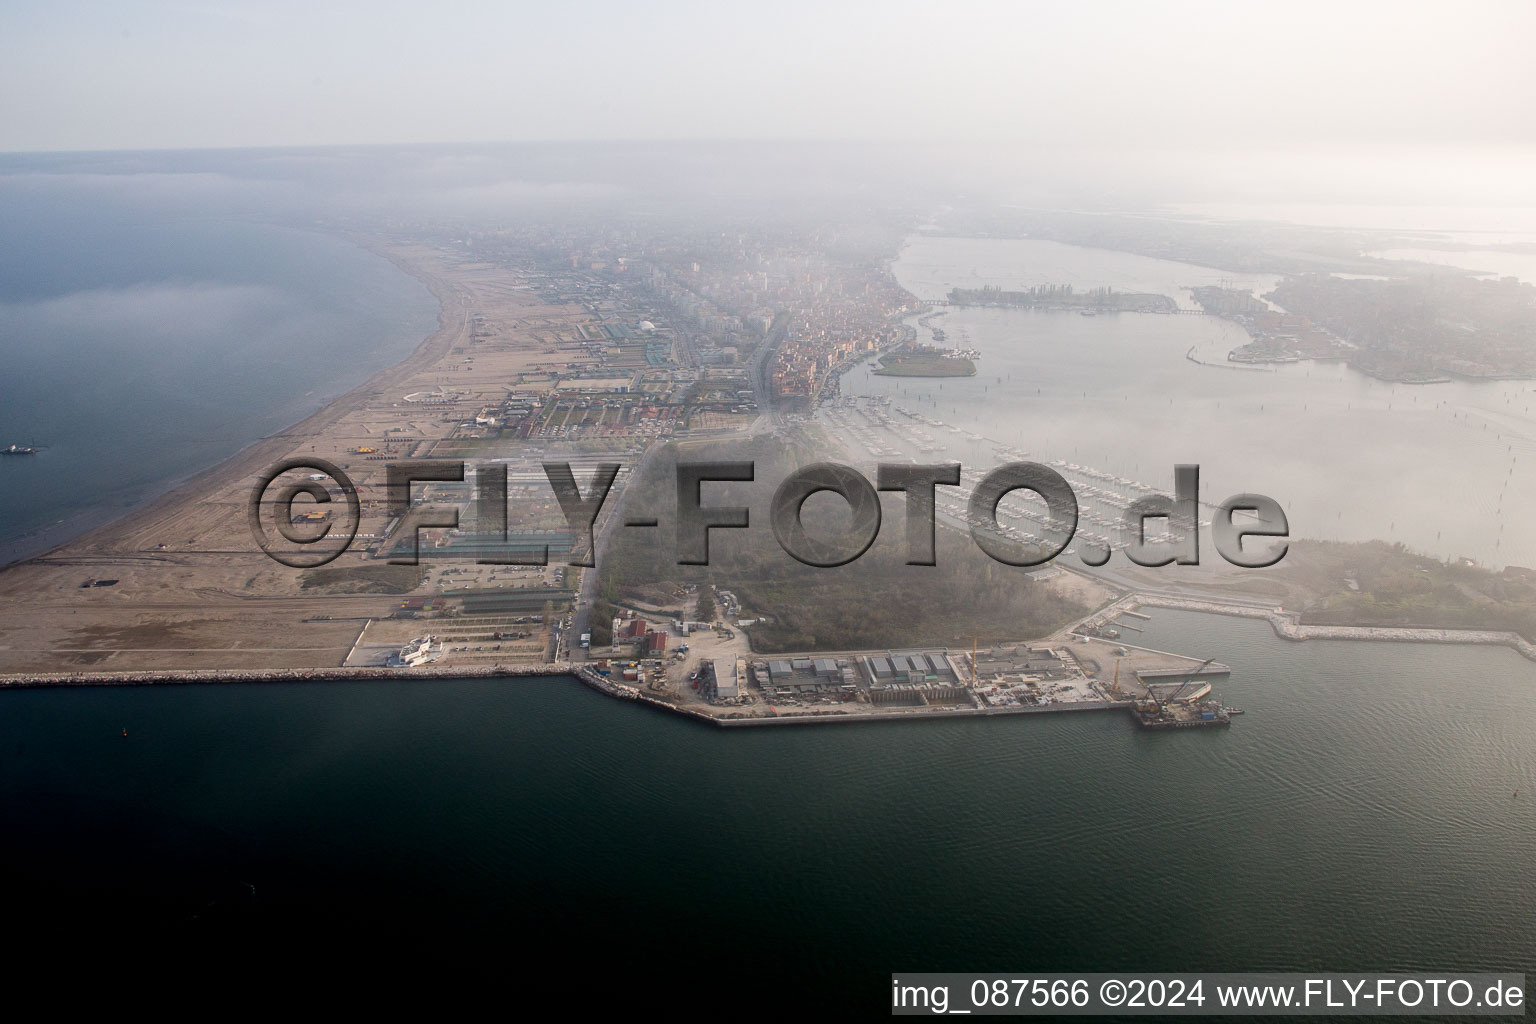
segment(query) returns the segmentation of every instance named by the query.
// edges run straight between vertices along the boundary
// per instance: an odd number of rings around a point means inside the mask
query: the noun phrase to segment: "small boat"
[[[8,447],[0,450],[0,454],[7,455],[34,455],[38,453],[35,447],[12,444]]]
[[[122,731],[122,736],[127,739],[128,734],[126,728],[124,727]]]

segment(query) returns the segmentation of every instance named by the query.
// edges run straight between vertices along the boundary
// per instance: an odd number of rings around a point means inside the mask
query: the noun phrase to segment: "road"
[[[753,434],[765,430],[776,431],[785,425],[781,414],[777,409],[770,393],[768,368],[775,353],[787,334],[789,317],[782,315],[775,319],[767,337],[759,347],[748,367],[748,375],[760,413],[750,430]],[[579,636],[591,632],[590,612],[596,597],[599,573],[597,567],[582,570],[582,580],[569,628],[562,631],[555,653],[558,659],[563,648],[568,658],[576,661],[585,660],[587,652],[579,647]],[[648,467],[660,444],[652,444],[632,467],[614,506],[609,510],[594,539],[594,550],[598,553],[596,561],[601,562],[603,552],[607,550],[614,529],[624,523],[623,509],[633,482],[638,479]],[[573,637],[578,646],[571,649]]]
[[[625,517],[623,511],[634,482],[646,471],[661,445],[657,443],[650,446],[630,468],[624,479],[624,485],[611,508],[597,529],[593,544],[598,566],[582,569],[582,578],[569,629],[565,630],[562,642],[567,658],[574,661],[586,660],[587,651],[578,647],[581,634],[591,632],[590,611],[596,596],[602,555],[608,548],[613,530],[622,525]],[[573,638],[578,644],[574,649],[570,646]],[[656,530],[665,528],[659,525]]]
[[[776,431],[784,425],[784,421],[771,392],[769,365],[787,334],[790,318],[784,314],[776,317],[767,337],[754,355],[748,369],[748,373],[760,414],[752,429],[753,434],[765,430]]]

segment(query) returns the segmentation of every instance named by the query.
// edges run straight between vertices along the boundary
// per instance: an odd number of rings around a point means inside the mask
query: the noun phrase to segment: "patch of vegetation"
[[[333,593],[366,594],[404,594],[415,590],[423,581],[423,571],[421,566],[381,564],[343,567],[327,566],[305,570],[302,574],[300,584],[303,590],[321,590]]]
[[[591,634],[591,643],[593,647],[605,647],[612,644],[612,620],[618,615],[618,608],[610,601],[600,597],[594,600],[589,613],[588,628]]]
[[[948,302],[958,306],[998,306],[1012,308],[1072,309],[1111,312],[1172,312],[1178,307],[1171,297],[1153,293],[1118,292],[1108,286],[1078,292],[1071,284],[1059,285],[1046,284],[1018,290],[1005,290],[998,286],[984,286],[978,289],[953,288],[948,295]]]
[[[1422,275],[1407,279],[1377,280],[1350,279],[1316,274],[1287,278],[1268,297],[1287,310],[1308,318],[1360,347],[1349,356],[1351,366],[1384,379],[1421,380],[1448,373],[1477,377],[1536,377],[1536,288],[1510,277],[1490,281],[1459,274]]]
[[[751,528],[711,530],[709,566],[678,566],[668,523],[660,539],[622,530],[599,559],[599,595],[611,605],[659,582],[700,584],[702,594],[712,582],[738,594],[746,617],[760,619],[749,629],[755,650],[764,652],[968,644],[972,634],[988,639],[1027,638],[1043,635],[1087,610],[1029,578],[1026,570],[994,562],[968,536],[942,527],[937,530],[937,566],[908,566],[902,495],[888,495],[884,524],[874,545],[854,562],[830,569],[800,564],[780,548],[770,527],[769,502],[778,483],[800,466],[817,460],[810,446],[762,437],[686,450],[686,460],[756,461],[756,483],[706,484],[704,505],[749,507]],[[675,464],[679,456],[675,447],[660,454],[634,483],[625,508],[668,510],[675,500]],[[842,534],[847,506],[832,495],[823,506],[814,497],[804,508],[803,520],[810,535],[828,538]],[[594,609],[593,625],[605,620]]]
[[[1293,543],[1286,562],[1293,579],[1302,584],[1312,597],[1302,613],[1302,622],[1321,624],[1513,631],[1536,643],[1536,571],[1515,566],[1496,572],[1462,562],[1445,562],[1411,551],[1402,544],[1299,541]]]
[[[882,356],[880,360],[881,368],[873,371],[875,375],[913,377],[951,377],[974,376],[977,370],[971,359],[946,357],[934,354],[918,353],[914,354],[893,354]]]
[[[962,646],[974,635],[986,640],[1027,639],[1044,635],[1088,610],[1080,604],[1057,595],[1026,577],[1026,570],[997,563],[979,549],[967,535],[941,528],[937,534],[936,566],[904,565],[904,544],[878,545],[855,563],[833,569],[768,570],[732,583],[747,608],[767,610],[773,618],[750,629],[755,649],[767,652],[821,649],[869,649],[926,645]]]

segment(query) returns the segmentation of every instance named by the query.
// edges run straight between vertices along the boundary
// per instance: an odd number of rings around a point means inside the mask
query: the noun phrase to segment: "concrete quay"
[[[1518,634],[1507,631],[1463,630],[1417,627],[1342,626],[1301,623],[1299,614],[1279,608],[1270,609],[1150,595],[1134,595],[1130,601],[1137,606],[1166,608],[1261,619],[1268,622],[1279,637],[1296,641],[1323,639],[1494,645],[1510,647],[1529,660],[1536,661],[1536,646]]]

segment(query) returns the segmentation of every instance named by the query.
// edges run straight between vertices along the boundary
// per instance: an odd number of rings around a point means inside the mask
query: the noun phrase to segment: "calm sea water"
[[[659,976],[689,999],[732,989],[764,1004],[806,996],[879,1013],[889,970],[1276,969],[1527,969],[1536,957],[1532,849],[1536,847],[1536,667],[1507,650],[1283,641],[1255,622],[1157,611],[1144,642],[1216,657],[1237,668],[1219,695],[1249,711],[1225,731],[1142,734],[1118,713],[726,733],[610,700],[567,680],[177,687],[0,693],[0,849],[10,929],[77,936],[85,951],[130,935],[184,949],[240,950],[297,964],[324,949],[328,968],[383,956],[534,977],[574,964],[601,965],[609,981],[587,998],[648,1000]]]
[[[246,445],[301,419],[379,369],[401,360],[435,327],[437,303],[423,286],[379,257],[332,236],[235,215],[226,204],[200,202],[194,174],[167,210],[130,190],[141,175],[0,175],[4,243],[0,253],[0,443],[45,446],[40,456],[0,458],[0,564],[32,555],[115,516],[193,473],[217,464]]]
[[[1225,354],[1248,340],[1240,328],[1214,317],[1123,314],[1095,316],[1022,310],[954,309],[938,321],[950,343],[980,350],[977,376],[939,381],[876,377],[864,363],[843,377],[844,393],[889,395],[894,402],[1050,460],[1060,458],[1171,489],[1175,463],[1200,464],[1204,498],[1214,502],[1244,490],[1268,495],[1285,504],[1293,535],[1324,539],[1397,541],[1442,557],[1467,556],[1490,565],[1536,565],[1536,533],[1525,527],[1525,510],[1536,505],[1536,385],[1529,381],[1394,386],[1331,363],[1301,363],[1266,369],[1228,368]],[[1206,268],[1044,241],[913,237],[893,268],[900,282],[922,298],[941,299],[952,286],[1059,284],[1183,294],[1182,288],[1224,275]],[[954,453],[969,463],[986,464],[999,458],[989,447],[961,443]],[[1263,281],[1227,275],[1246,288]]]

